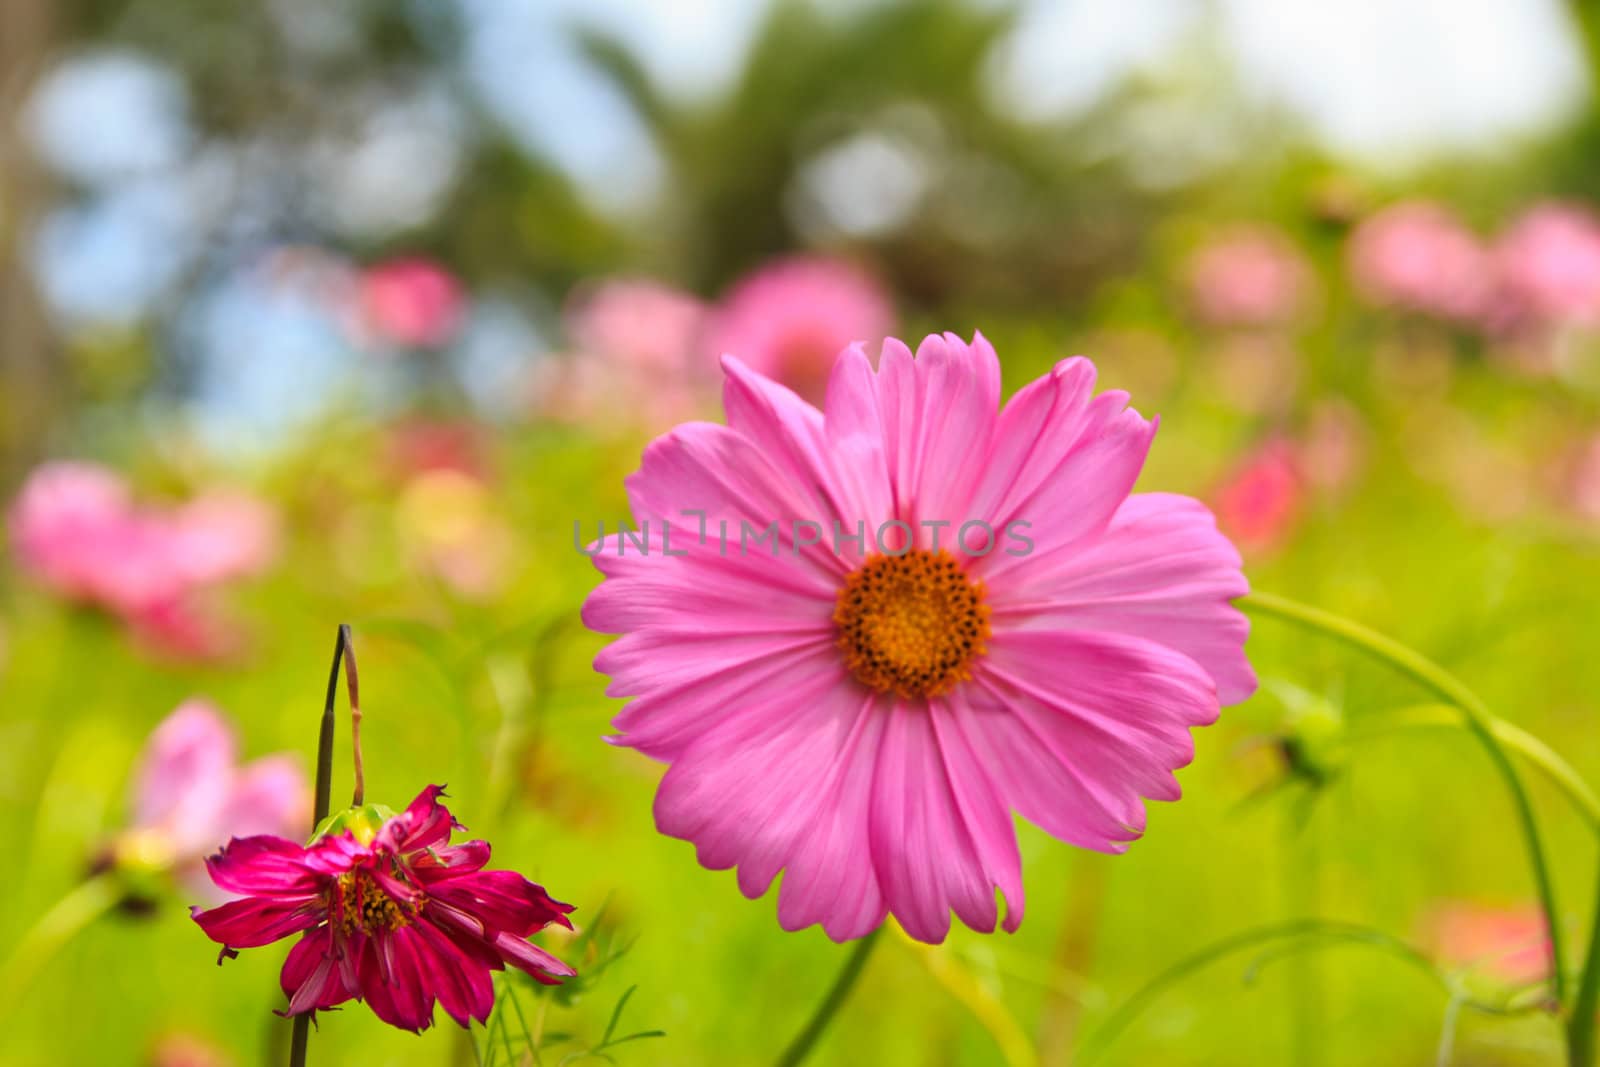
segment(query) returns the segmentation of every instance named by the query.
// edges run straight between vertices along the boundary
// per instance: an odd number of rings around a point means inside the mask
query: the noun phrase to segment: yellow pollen
[[[330,919],[348,936],[359,930],[368,936],[380,931],[391,931],[408,924],[421,908],[423,901],[420,897],[412,902],[398,901],[385,892],[369,874],[358,869],[339,875],[329,901]]]
[[[991,631],[982,582],[971,580],[950,552],[913,550],[899,556],[875,555],[849,575],[838,594],[833,619],[838,628],[837,643],[853,676],[871,688],[909,698],[938,696],[971,677],[971,665],[984,651]]]

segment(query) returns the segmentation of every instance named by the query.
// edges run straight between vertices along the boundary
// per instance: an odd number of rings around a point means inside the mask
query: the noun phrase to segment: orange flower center
[[[413,901],[395,900],[366,871],[354,870],[338,875],[330,904],[331,919],[347,936],[358,930],[369,936],[380,931],[391,931],[408,924],[421,908],[423,901],[420,897]]]
[[[837,643],[853,676],[871,688],[909,698],[938,696],[971,677],[971,665],[984,651],[991,631],[982,582],[971,580],[952,555],[943,551],[911,550],[900,556],[874,555],[849,575],[838,593],[833,619],[838,628]]]

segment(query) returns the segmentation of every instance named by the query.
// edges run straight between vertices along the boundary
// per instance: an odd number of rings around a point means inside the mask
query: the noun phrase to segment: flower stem
[[[347,674],[354,719],[358,721],[355,667],[350,652],[350,627],[341,623],[338,628],[323,713],[320,720],[315,781],[315,793],[312,832],[328,816],[331,805],[331,787],[333,746],[335,727],[335,705],[341,660],[347,663]],[[289,1063],[291,1067],[305,1067],[311,1019],[307,1013],[294,1016]],[[359,738],[355,743],[358,790],[355,804],[361,803]]]
[[[0,971],[0,1019],[14,1008],[40,969],[76,934],[113,908],[121,898],[120,888],[112,874],[104,873],[89,878],[75,887],[39,918],[20,940]]]
[[[1407,646],[1351,620],[1281,597],[1264,593],[1251,593],[1235,602],[1247,611],[1284,620],[1334,637],[1389,664],[1460,711],[1467,729],[1479,740],[1503,780],[1512,801],[1528,855],[1550,945],[1552,991],[1557,1002],[1566,1004],[1563,942],[1557,916],[1554,888],[1537,821],[1520,775],[1493,728],[1495,720],[1480,698],[1450,672]],[[1588,985],[1596,955],[1592,950],[1583,976]],[[1599,973],[1592,976],[1600,984]]]
[[[348,699],[351,711],[353,774],[354,781],[352,806],[361,806],[364,801],[364,767],[360,731],[362,712],[360,707],[358,671],[351,633],[348,624],[341,624],[339,633],[344,652],[343,656]]]
[[[1570,764],[1539,738],[1503,719],[1495,718],[1491,724],[1492,732],[1499,742],[1528,762],[1565,796],[1593,833],[1600,838],[1600,799]],[[1416,729],[1439,728],[1461,729],[1464,723],[1457,708],[1445,704],[1419,704],[1385,712],[1375,723],[1346,730],[1345,747],[1391,734]]]
[[[834,983],[804,1028],[789,1045],[777,1062],[779,1067],[795,1067],[804,1061],[846,999],[862,971],[882,932],[880,927],[857,941]]]

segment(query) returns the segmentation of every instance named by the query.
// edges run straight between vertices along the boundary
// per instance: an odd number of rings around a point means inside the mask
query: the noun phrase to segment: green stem
[[[314,812],[311,825],[313,832],[329,814],[331,803],[331,784],[336,698],[341,664],[345,657],[351,641],[351,633],[348,624],[339,624],[323,713],[320,721],[315,784]],[[294,1017],[289,1063],[291,1067],[305,1067],[310,1027],[310,1014],[301,1014]],[[355,704],[355,683],[352,662],[349,681],[352,700]]]
[[[21,939],[0,971],[0,1019],[8,1014],[18,1003],[37,974],[50,959],[79,932],[113,908],[122,897],[121,888],[112,874],[106,873],[89,878],[77,885],[37,920]]]
[[[1591,924],[1591,935],[1578,988],[1567,1023],[1568,1060],[1570,1067],[1591,1067],[1595,1062],[1595,1030],[1597,1003],[1600,998],[1600,888],[1597,888],[1597,899],[1594,917]]]
[[[1280,941],[1304,942],[1309,947],[1319,940],[1332,944],[1364,945],[1388,953],[1426,977],[1449,997],[1459,998],[1464,1005],[1491,1014],[1515,1014],[1530,1007],[1484,1003],[1464,998],[1423,954],[1401,940],[1381,930],[1357,924],[1305,918],[1251,928],[1222,939],[1177,962],[1138,989],[1085,1043],[1077,1063],[1088,1065],[1102,1057],[1114,1040],[1163,992],[1185,978],[1233,954]],[[1260,964],[1252,966],[1246,978],[1254,977]]]
[[[1273,594],[1252,593],[1235,602],[1249,612],[1274,617],[1329,635],[1386,662],[1461,712],[1467,729],[1480,741],[1509,792],[1522,833],[1550,945],[1552,990],[1556,1000],[1565,1005],[1565,956],[1557,915],[1555,893],[1537,821],[1521,777],[1493,729],[1494,718],[1478,696],[1447,670],[1403,644],[1353,621]],[[1586,984],[1594,967],[1586,964],[1584,977]],[[1595,954],[1590,952],[1589,965],[1594,963]],[[1593,976],[1600,983],[1600,973]]]
[[[846,999],[862,971],[882,932],[881,926],[857,941],[833,985],[804,1028],[786,1049],[778,1061],[778,1067],[795,1067],[804,1061]]]
[[[1526,760],[1563,794],[1592,831],[1600,838],[1600,800],[1576,771],[1550,747],[1537,737],[1503,719],[1495,718],[1490,725],[1496,740]],[[1345,744],[1355,744],[1393,733],[1412,729],[1445,728],[1459,729],[1464,726],[1459,710],[1450,704],[1420,704],[1383,713],[1376,722],[1353,727],[1345,732]]]

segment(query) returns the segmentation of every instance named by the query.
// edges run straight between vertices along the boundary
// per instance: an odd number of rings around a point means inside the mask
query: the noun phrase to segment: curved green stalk
[[[18,1003],[32,980],[48,961],[79,932],[115,907],[123,895],[113,874],[105,873],[90,878],[76,886],[39,918],[18,943],[0,971],[0,1018],[4,1018]]]
[[[833,985],[804,1028],[785,1050],[777,1062],[779,1067],[796,1067],[805,1060],[833,1017],[846,1000],[882,933],[881,926],[857,941]]]
[[[1593,832],[1600,838],[1600,799],[1574,769],[1552,749],[1536,736],[1503,719],[1493,718],[1491,728],[1496,740],[1526,760],[1562,793]],[[1445,704],[1421,704],[1400,708],[1377,716],[1375,722],[1346,730],[1346,743],[1358,743],[1393,733],[1414,729],[1441,728],[1463,729],[1462,716],[1454,706]]]
[[[1109,1046],[1161,993],[1185,978],[1236,953],[1280,941],[1325,941],[1372,947],[1394,956],[1431,980],[1445,995],[1477,1010],[1497,1014],[1511,1014],[1532,1009],[1463,999],[1447,978],[1423,954],[1405,942],[1381,930],[1359,924],[1311,919],[1293,920],[1251,928],[1222,939],[1177,962],[1138,989],[1085,1043],[1078,1064],[1087,1065],[1101,1057]],[[1263,964],[1285,953],[1280,952],[1253,964],[1246,977],[1253,977]]]
[[[1239,606],[1254,613],[1275,617],[1328,635],[1381,659],[1461,712],[1466,728],[1480,740],[1510,794],[1528,855],[1550,945],[1552,990],[1557,1001],[1566,1005],[1565,953],[1557,916],[1555,893],[1538,824],[1521,777],[1493,728],[1494,718],[1480,698],[1450,672],[1407,646],[1351,620],[1272,594],[1252,593],[1235,601]],[[1587,986],[1593,967],[1586,966],[1584,977]],[[1600,992],[1600,972],[1593,976]],[[1589,962],[1593,963],[1596,954],[1591,950]]]

